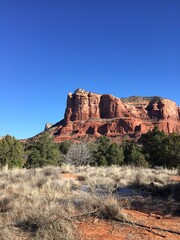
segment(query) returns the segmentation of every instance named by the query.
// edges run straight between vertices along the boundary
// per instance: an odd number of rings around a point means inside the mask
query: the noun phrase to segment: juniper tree
[[[23,144],[18,140],[16,140],[13,136],[7,135],[1,140],[0,141],[0,168],[1,168],[6,165],[8,166],[8,168],[18,167],[22,167],[24,164],[25,163],[24,152]]]

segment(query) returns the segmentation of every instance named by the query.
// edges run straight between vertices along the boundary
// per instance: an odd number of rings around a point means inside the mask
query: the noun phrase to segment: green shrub
[[[27,168],[41,167],[51,165],[58,165],[59,163],[60,158],[60,154],[58,146],[56,143],[54,143],[52,138],[48,132],[44,132],[37,140],[38,141],[35,141],[28,143],[26,151],[28,156],[27,158],[26,165]]]
[[[70,141],[67,141],[59,143],[59,149],[62,154],[66,155],[68,152],[71,145]]]
[[[180,164],[180,135],[175,133],[168,135],[161,131],[156,127],[152,130],[145,134],[143,134],[139,140],[143,147],[143,153],[148,157],[147,161],[148,160],[151,166],[161,166],[170,168],[174,167],[178,167]]]
[[[115,143],[113,143],[109,146],[108,151],[107,157],[108,165],[119,165],[123,164],[124,160],[124,153],[123,148],[119,145]]]
[[[14,137],[7,135],[1,140],[0,141],[0,168],[1,168],[6,165],[9,167],[7,168],[19,167],[21,168],[24,164],[25,163],[24,152],[23,144],[18,140],[17,141]]]

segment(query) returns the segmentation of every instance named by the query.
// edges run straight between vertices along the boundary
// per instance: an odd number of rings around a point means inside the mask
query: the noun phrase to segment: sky
[[[109,93],[117,97],[142,96],[160,96],[174,100],[180,107],[180,0],[47,0],[0,0],[0,137],[8,134],[14,136],[18,139],[32,137],[43,130],[46,122],[55,123],[63,119],[68,92],[73,92],[78,88],[97,93]]]

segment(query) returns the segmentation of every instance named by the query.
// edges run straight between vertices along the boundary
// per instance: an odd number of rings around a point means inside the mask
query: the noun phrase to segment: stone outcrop
[[[103,94],[103,95],[92,93],[78,88],[74,93],[68,93],[67,104],[63,120],[49,128],[48,128],[55,136],[55,141],[59,142],[67,140],[76,139],[79,137],[92,136],[97,137],[102,135],[106,135],[110,137],[116,137],[123,138],[129,136],[138,138],[141,134],[145,133],[149,130],[153,129],[155,125],[159,127],[160,130],[163,130],[167,133],[176,132],[180,132],[180,108],[171,100],[158,97],[143,97],[117,98],[109,94]]]
[[[46,123],[45,126],[44,130],[46,130],[52,127],[52,124],[48,123]]]

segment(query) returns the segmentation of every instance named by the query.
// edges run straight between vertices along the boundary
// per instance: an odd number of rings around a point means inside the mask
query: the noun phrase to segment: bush
[[[127,219],[127,215],[124,213],[123,213],[119,203],[116,198],[110,197],[106,198],[102,203],[101,201],[100,209],[99,213],[101,217],[113,220],[117,220],[126,221]]]
[[[136,167],[140,167],[140,166],[144,167],[148,167],[148,162],[146,161],[144,156],[142,152],[140,147],[136,144],[131,142],[126,142],[125,147],[125,151],[124,149],[125,155],[125,163],[136,166]]]
[[[68,163],[72,165],[78,166],[85,165],[89,165],[92,161],[91,155],[89,149],[88,150],[88,145],[85,143],[78,143],[80,144],[75,144],[71,145],[68,152],[65,157],[66,164],[67,163]]]
[[[62,154],[66,155],[68,152],[71,145],[72,144],[68,141],[63,142],[59,143],[59,149]]]
[[[107,157],[108,165],[121,165],[124,161],[124,154],[123,150],[121,146],[115,143],[113,143],[109,146],[108,151],[108,155]]]
[[[95,142],[95,146],[92,153],[95,164],[100,165],[104,165],[102,166],[108,165],[108,153],[110,145],[110,141],[108,137],[104,136],[102,136]]]
[[[37,140],[38,141],[35,141],[28,143],[26,151],[28,155],[26,163],[26,167],[28,168],[41,167],[51,165],[56,165],[60,164],[59,161],[61,159],[60,157],[60,153],[57,144],[53,142],[53,140],[48,132],[44,132]]]
[[[63,215],[56,219],[56,215],[54,213],[54,216],[55,220],[51,220],[51,216],[47,213],[37,212],[39,213],[34,213],[31,215],[27,216],[23,219],[22,220],[17,222],[15,226],[24,232],[29,232],[31,237],[38,240],[41,239],[49,239],[60,240],[67,239],[72,240],[74,239],[72,229],[72,223],[64,218]]]
[[[152,166],[160,166],[172,168],[173,167],[178,167],[179,164],[180,166],[180,135],[178,134],[173,133],[169,135],[166,135],[163,131],[159,131],[157,127],[147,133],[142,135],[139,141],[143,146],[143,151],[146,156],[148,156],[148,159],[147,159]]]
[[[6,165],[9,167],[7,168],[20,167],[20,168],[24,165],[25,161],[24,156],[24,151],[23,144],[19,141],[14,138],[14,137],[7,135],[0,141],[0,168],[1,168]]]
[[[106,166],[107,165],[120,165],[123,163],[124,159],[124,152],[122,146],[116,143],[110,143],[110,139],[108,137],[104,136],[102,136],[95,142],[95,146],[92,153],[94,160],[94,162],[98,165]]]

